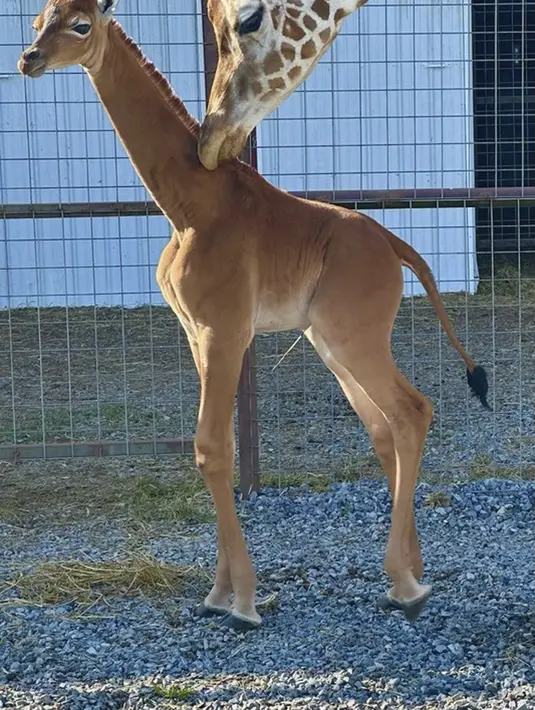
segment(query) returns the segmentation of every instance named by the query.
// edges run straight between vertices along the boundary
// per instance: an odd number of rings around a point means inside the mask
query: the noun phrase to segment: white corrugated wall
[[[473,184],[470,72],[470,3],[447,0],[440,3],[390,1],[386,5],[372,2],[347,19],[342,33],[303,86],[258,128],[260,169],[269,180],[287,189],[352,189],[445,186],[469,186]],[[38,12],[43,0],[2,0],[0,30],[0,203],[146,200],[146,195],[82,71],[77,69],[59,71],[36,80],[24,80],[14,68],[22,46],[31,40],[31,18]],[[163,302],[153,276],[156,262],[170,230],[164,217],[44,220],[0,220],[0,307],[67,305],[132,305]],[[118,19],[166,75],[195,117],[203,116],[204,94],[200,0],[131,0],[119,3]],[[429,260],[443,290],[473,290],[476,285],[474,218],[472,209],[384,210],[372,215],[416,246]],[[407,292],[421,292],[407,277]]]
[[[433,3],[428,0],[386,0],[386,4],[372,1],[346,19],[342,31],[306,82],[273,114],[260,125],[258,132],[260,170],[271,181],[288,190],[425,188],[430,187],[469,187],[474,185],[472,122],[470,7],[468,0],[443,0]],[[477,286],[477,268],[475,256],[475,218],[473,209],[418,209],[370,211],[370,215],[411,243],[428,258],[442,291],[474,291]],[[406,272],[406,293],[422,294],[421,285]]]
[[[79,68],[58,71],[36,80],[26,80],[16,72],[16,61],[23,45],[32,40],[31,22],[44,0],[2,0],[0,34],[0,203],[78,202],[146,200],[147,193],[137,177],[86,77]],[[171,231],[164,217],[114,217],[29,220],[0,220],[0,307],[68,305],[134,305],[163,302],[154,277],[158,256]],[[145,53],[168,77],[188,108],[197,118],[201,118],[204,104],[202,33],[199,10],[200,0],[126,0],[118,5],[117,18],[142,47]]]

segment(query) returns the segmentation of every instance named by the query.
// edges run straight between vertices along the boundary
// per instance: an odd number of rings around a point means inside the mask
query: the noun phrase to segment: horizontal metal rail
[[[194,453],[193,439],[158,439],[156,440],[140,440],[118,441],[108,440],[65,443],[47,443],[16,445],[0,445],[0,460],[9,461],[16,463],[25,460],[78,458],[91,457],[164,455],[181,454],[190,454]]]
[[[438,207],[444,208],[511,205],[512,203],[535,204],[535,187],[501,187],[497,188],[427,188],[388,190],[329,190],[292,192],[296,196],[316,201],[327,202],[353,209],[393,209]],[[123,201],[118,202],[42,203],[28,204],[24,203],[0,204],[0,218],[9,219],[35,219],[73,217],[138,216],[161,216],[161,209],[153,201]]]

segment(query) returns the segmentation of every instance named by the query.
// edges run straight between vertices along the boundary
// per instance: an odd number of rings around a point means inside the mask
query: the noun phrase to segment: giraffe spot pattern
[[[283,66],[283,62],[280,55],[277,51],[273,50],[264,58],[263,68],[266,75],[274,74],[280,70]]]
[[[283,29],[283,33],[286,38],[296,40],[294,41],[299,41],[305,37],[305,31],[296,21],[291,18],[287,17],[285,21]]]
[[[286,85],[285,81],[282,77],[278,77],[276,78],[270,79],[268,83],[270,89],[273,90],[277,90],[284,89]]]
[[[288,74],[288,78],[292,81],[300,76],[302,72],[302,70],[300,66],[294,66],[289,70]]]
[[[309,15],[305,15],[303,19],[303,23],[306,28],[310,31],[314,31],[317,27],[317,23],[316,20]]]
[[[251,83],[251,91],[263,102],[268,102],[277,97],[279,92],[287,87],[289,82],[293,82],[302,76],[310,61],[315,58],[323,45],[327,44],[337,32],[337,24],[349,13],[339,8],[332,17],[329,0],[292,0],[286,0],[285,9],[283,4],[279,4],[271,10],[271,19],[275,30],[279,35],[280,45],[266,56],[263,63],[264,74],[267,78],[267,84],[258,80]]]
[[[315,56],[316,52],[316,46],[314,40],[311,39],[302,46],[301,51],[301,59],[309,59]]]
[[[262,84],[258,81],[254,81],[251,86],[252,91],[255,96],[257,96],[261,94],[263,90]]]
[[[328,42],[331,36],[331,28],[327,27],[327,28],[321,31],[319,35],[321,41],[324,43]]]
[[[270,90],[259,99],[263,102],[265,102],[269,101],[276,96],[277,96],[277,91],[273,90]]]
[[[280,23],[282,15],[280,7],[278,7],[271,10],[271,17],[273,26],[275,30],[278,30]]]
[[[323,20],[327,20],[330,15],[330,10],[329,3],[325,0],[315,0],[311,8],[311,9],[317,16]]]
[[[285,42],[281,43],[281,53],[284,58],[288,61],[292,61],[295,59],[296,53],[295,47]]]

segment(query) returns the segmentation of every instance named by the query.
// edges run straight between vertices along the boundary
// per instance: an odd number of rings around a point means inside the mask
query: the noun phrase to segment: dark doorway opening
[[[475,167],[476,187],[514,187],[535,186],[535,2],[531,0],[473,0],[472,9]],[[510,206],[476,207],[476,237],[478,253],[482,256],[492,249],[497,252],[518,252],[520,248],[534,249],[535,245],[535,205],[522,205],[518,203]]]

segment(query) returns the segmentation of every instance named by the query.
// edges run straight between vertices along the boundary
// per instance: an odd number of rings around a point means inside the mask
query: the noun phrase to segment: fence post
[[[256,364],[255,343],[254,339],[244,356],[237,393],[238,417],[239,464],[240,472],[240,488],[243,499],[247,499],[251,491],[257,491],[260,486],[258,421],[257,416]],[[217,48],[212,26],[207,15],[206,0],[202,0],[202,15],[204,70],[206,94],[206,101],[208,101],[217,63]],[[256,129],[251,135],[243,154],[242,159],[257,168]]]

